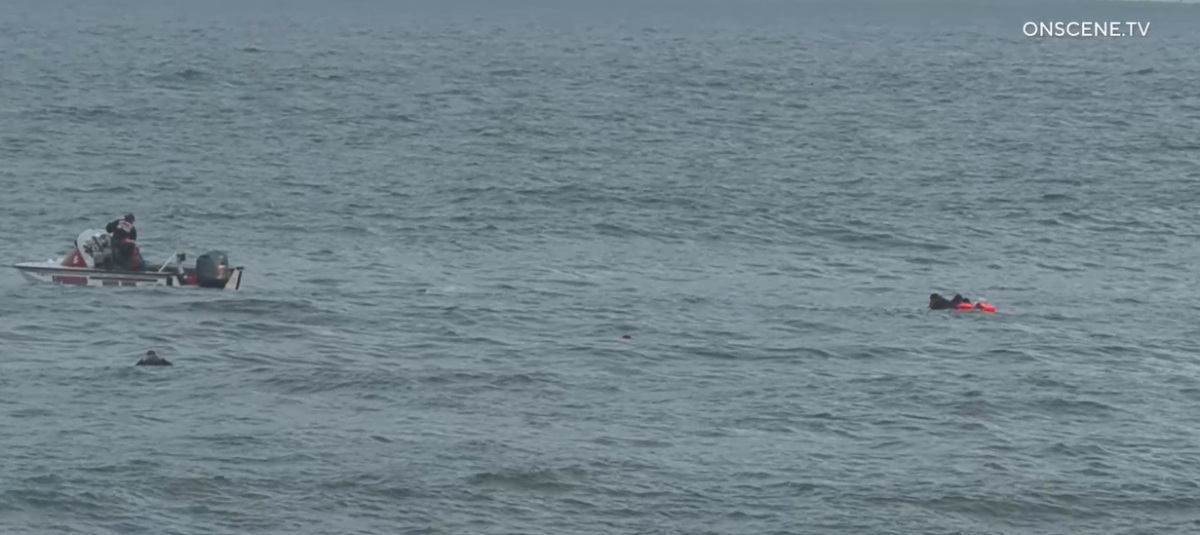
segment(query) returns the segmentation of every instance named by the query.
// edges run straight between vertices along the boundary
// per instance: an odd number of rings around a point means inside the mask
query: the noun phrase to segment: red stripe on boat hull
[[[137,283],[142,281],[132,280],[109,279],[105,279],[101,281],[102,286],[108,287],[111,286],[137,286]]]

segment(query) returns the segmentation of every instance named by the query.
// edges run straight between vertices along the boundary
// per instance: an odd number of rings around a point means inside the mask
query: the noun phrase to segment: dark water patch
[[[1026,382],[1033,386],[1057,391],[1076,392],[1078,388],[1062,379],[1056,378],[1046,373],[1030,374],[1025,379]]]
[[[140,474],[161,467],[161,463],[152,459],[131,459],[120,464],[108,464],[77,466],[73,469],[79,470],[86,473],[91,472],[103,474]]]
[[[590,440],[595,443],[604,446],[610,446],[634,448],[648,448],[657,449],[668,448],[673,446],[672,442],[649,439],[615,438],[617,437],[598,437]]]
[[[375,391],[382,392],[401,392],[409,388],[412,378],[389,371],[372,369],[360,370],[347,370],[331,368],[314,368],[282,373],[273,369],[265,370],[263,378],[256,380],[265,386],[288,395],[313,394],[341,391],[364,393]]]
[[[340,286],[346,285],[347,281],[340,279],[318,277],[316,278],[303,279],[297,282],[312,287],[326,287],[332,289],[336,289]]]
[[[317,305],[308,300],[294,299],[279,300],[247,298],[231,298],[227,299],[208,299],[201,301],[191,301],[184,304],[184,309],[193,313],[211,312],[220,314],[245,315],[253,317],[268,317],[282,315],[290,316],[308,314],[321,314],[325,312]],[[161,305],[160,310],[175,309],[179,308],[177,304]]]
[[[1111,405],[1097,401],[1082,399],[1074,399],[1057,396],[1034,399],[1029,403],[1054,417],[1070,416],[1075,417],[1100,418],[1109,417],[1114,413],[1119,411]]]
[[[46,514],[54,510],[58,514],[84,515],[91,514],[97,514],[113,506],[125,505],[117,500],[105,499],[91,492],[72,492],[64,490],[28,490],[7,490],[0,494],[0,505],[7,504],[14,509],[22,511],[40,511]]]
[[[37,407],[25,407],[9,412],[9,416],[16,419],[39,418],[51,417],[55,415],[54,411],[45,408]]]
[[[200,69],[187,67],[179,70],[162,72],[162,73],[150,76],[151,80],[159,83],[174,84],[182,83],[191,84],[208,80],[212,77],[208,73]]]
[[[129,110],[107,105],[81,106],[65,105],[54,105],[39,110],[35,112],[31,111],[26,113],[35,114],[35,118],[47,119],[75,123],[115,123],[134,118]]]
[[[1041,195],[1040,200],[1041,202],[1054,203],[1064,202],[1073,203],[1079,202],[1079,199],[1069,194],[1051,193]]]
[[[1008,524],[1024,525],[1037,521],[1051,521],[1086,517],[1085,509],[1077,504],[1077,497],[1073,495],[1050,496],[1040,493],[1033,494],[1023,498],[955,493],[948,493],[944,495],[917,501],[918,505],[942,512],[963,514]]]
[[[580,488],[587,480],[587,472],[577,467],[555,469],[551,468],[533,468],[521,469],[513,468],[479,473],[472,476],[467,480],[470,485],[481,487],[497,487],[522,492],[569,492]]]
[[[260,437],[246,435],[224,434],[217,434],[213,435],[195,435],[187,438],[191,440],[206,443],[215,447],[257,447],[267,445],[267,441]]]
[[[1037,362],[1041,359],[1027,351],[1012,349],[996,349],[985,352],[985,359],[990,362],[1008,362],[1012,363],[1029,362]]]
[[[66,193],[93,194],[99,193],[110,194],[130,194],[134,191],[131,187],[121,184],[99,184],[84,186],[64,187],[61,192]],[[102,227],[108,221],[96,221],[97,228]],[[67,246],[69,247],[70,243],[69,240]]]
[[[1036,266],[1044,269],[1062,272],[1079,272],[1086,271],[1084,268],[1076,266],[1061,265],[1057,264],[1052,264],[1045,262],[1034,262]]]

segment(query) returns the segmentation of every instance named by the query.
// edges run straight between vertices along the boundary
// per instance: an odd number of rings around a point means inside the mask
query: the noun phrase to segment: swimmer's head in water
[[[170,366],[173,364],[158,356],[154,350],[149,350],[146,354],[136,365],[139,366]]]

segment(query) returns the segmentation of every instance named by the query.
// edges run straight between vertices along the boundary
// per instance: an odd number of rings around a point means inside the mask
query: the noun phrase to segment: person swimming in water
[[[951,309],[962,303],[971,304],[969,299],[957,294],[951,299],[947,299],[937,293],[931,293],[929,300],[929,308],[932,310],[946,310]]]
[[[170,362],[157,355],[154,350],[149,350],[143,358],[137,362],[136,366],[173,366]]]

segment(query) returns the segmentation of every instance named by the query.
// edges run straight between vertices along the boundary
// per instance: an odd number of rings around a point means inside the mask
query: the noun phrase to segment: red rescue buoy
[[[969,302],[961,302],[954,306],[954,308],[949,308],[953,311],[973,311],[996,312],[996,307],[992,306],[985,302],[979,301],[973,305]]]

